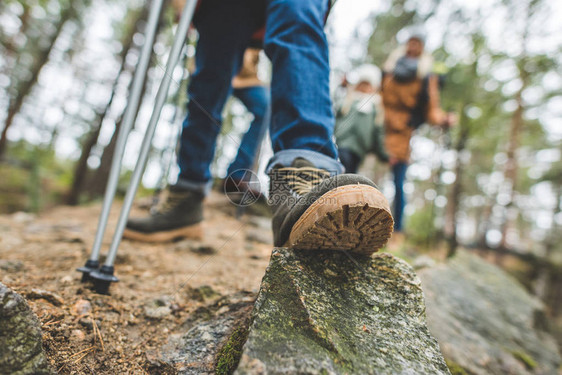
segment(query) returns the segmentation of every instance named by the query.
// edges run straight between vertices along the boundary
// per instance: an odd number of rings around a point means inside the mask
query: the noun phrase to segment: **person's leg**
[[[275,154],[269,164],[270,188],[269,200],[273,211],[272,223],[275,246],[287,246],[297,249],[320,250],[349,250],[364,254],[371,254],[383,246],[391,235],[393,223],[388,203],[371,181],[364,177],[352,174],[337,175],[343,171],[343,166],[337,160],[337,150],[333,141],[334,119],[329,92],[329,74],[328,47],[323,28],[329,0],[266,0],[267,7],[266,16],[265,50],[272,62],[273,71],[271,88],[272,102],[272,121],[270,133]]]
[[[271,85],[272,107],[272,117],[270,134],[275,155],[271,165],[278,163],[289,166],[297,156],[304,156],[316,166],[340,173],[344,168],[336,162],[338,155],[333,140],[334,117],[329,91],[329,71],[328,46],[324,29],[325,17],[328,10],[329,0],[267,0],[266,19],[266,29],[264,41],[265,51],[272,63],[272,80]]]
[[[232,90],[230,81],[239,71],[244,53],[252,33],[259,27],[260,17],[263,22],[263,7],[260,0],[240,0],[236,1],[206,0],[201,2],[194,23],[199,33],[195,62],[197,68],[191,78],[188,90],[188,114],[184,122],[178,159],[180,170],[178,186],[197,191],[206,192],[210,188],[211,182],[210,165],[214,156],[217,137],[220,131],[223,107]]]
[[[228,176],[236,180],[244,177],[244,170],[252,169],[258,150],[260,144],[265,134],[265,127],[269,125],[266,117],[270,100],[269,95],[269,89],[262,85],[233,90],[233,95],[240,100],[254,117],[247,132],[242,137],[238,152],[236,157],[229,167],[227,172]]]
[[[340,148],[338,151],[340,158],[341,163],[344,165],[346,173],[356,173],[358,169],[359,165],[361,161],[360,157],[353,152],[348,149],[344,149]]]
[[[401,232],[403,228],[403,213],[406,202],[403,188],[408,164],[404,162],[399,162],[392,166],[395,187],[394,210],[394,217],[395,221],[394,230],[397,232]]]
[[[161,205],[151,212],[150,217],[138,218],[131,218],[124,233],[124,238],[155,242],[164,242],[183,237],[200,238],[202,234],[200,223],[203,219],[202,201],[206,193],[210,188],[210,175],[209,166],[214,155],[216,138],[220,130],[222,108],[231,91],[231,80],[240,68],[243,54],[252,34],[259,25],[259,18],[263,18],[263,6],[259,6],[261,0],[238,0],[234,1],[212,0],[204,0],[198,9],[194,19],[199,35],[196,53],[196,72],[192,75],[188,91],[189,100],[188,115],[184,122],[178,159],[180,173],[176,185],[169,188],[165,199]]]

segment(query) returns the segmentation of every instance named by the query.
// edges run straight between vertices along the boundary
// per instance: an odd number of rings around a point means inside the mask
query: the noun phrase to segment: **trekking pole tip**
[[[109,288],[112,282],[118,282],[119,280],[114,274],[114,267],[112,266],[103,265],[100,269],[95,271],[91,272],[89,276],[91,281],[93,282],[93,288],[97,293],[104,294],[109,294]]]
[[[82,277],[81,282],[83,283],[89,281],[90,281],[90,274],[95,271],[99,269],[100,265],[98,260],[94,260],[88,259],[84,266],[76,269],[77,271],[82,273]]]

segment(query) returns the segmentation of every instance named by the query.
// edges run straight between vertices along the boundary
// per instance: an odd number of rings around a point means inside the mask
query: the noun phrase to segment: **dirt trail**
[[[81,276],[75,269],[84,263],[90,251],[100,210],[100,204],[78,207],[60,207],[36,217],[22,213],[0,216],[0,281],[26,297],[43,324],[45,347],[53,368],[62,374],[79,373],[105,374],[130,373],[174,373],[157,360],[157,351],[165,342],[168,336],[179,328],[198,307],[215,302],[220,295],[227,295],[242,291],[257,292],[272,249],[268,218],[246,215],[241,221],[234,218],[235,207],[222,195],[213,193],[206,202],[205,240],[200,242],[184,241],[162,245],[123,241],[116,262],[116,273],[121,282],[111,286],[111,297],[95,294],[79,281]],[[108,228],[115,226],[118,211],[115,207]],[[105,239],[104,252],[112,239],[109,232]],[[142,210],[136,208],[133,214],[143,214]]]

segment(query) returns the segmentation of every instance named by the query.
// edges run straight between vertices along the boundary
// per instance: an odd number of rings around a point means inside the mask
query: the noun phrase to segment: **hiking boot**
[[[202,239],[202,228],[201,223],[203,219],[203,209],[202,204],[204,195],[200,193],[182,189],[175,186],[170,186],[165,192],[165,196],[161,203],[151,212],[149,217],[132,219],[128,220],[126,228],[123,234],[124,238],[148,242],[167,242],[183,238],[198,239]]]
[[[269,201],[273,211],[272,222],[275,246],[282,246],[306,250],[346,250],[368,255],[375,252],[386,244],[393,230],[393,221],[388,202],[369,179],[360,175],[344,174],[331,177],[329,171],[317,168],[305,159],[299,158],[294,161],[291,167],[275,166],[270,173],[270,194]]]

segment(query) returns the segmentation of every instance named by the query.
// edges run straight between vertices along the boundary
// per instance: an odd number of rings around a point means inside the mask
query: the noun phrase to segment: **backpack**
[[[429,100],[429,96],[428,89],[429,79],[430,75],[427,76],[422,79],[422,86],[419,95],[417,103],[415,107],[411,113],[411,116],[408,125],[414,129],[417,129],[426,122],[426,111]],[[438,74],[438,84],[440,92],[443,88],[445,83],[446,76],[442,74]]]

